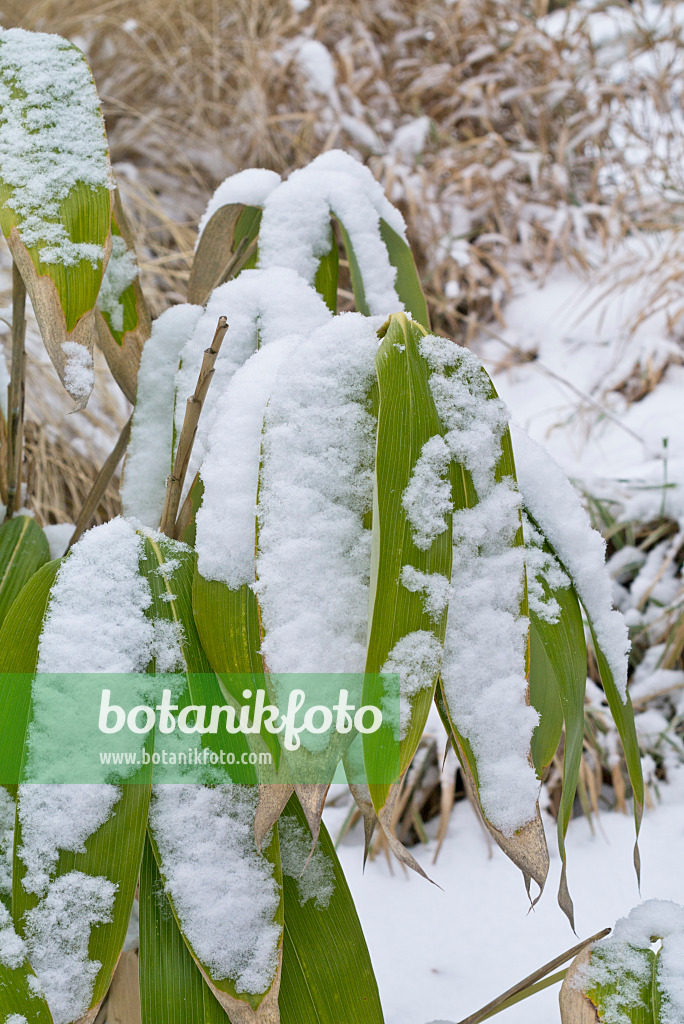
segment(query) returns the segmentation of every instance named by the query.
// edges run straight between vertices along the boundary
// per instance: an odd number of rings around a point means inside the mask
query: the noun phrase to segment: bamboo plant
[[[291,778],[278,741],[274,777],[239,776],[240,785],[155,783],[153,768],[142,768],[120,785],[103,772],[84,785],[69,784],[66,754],[48,737],[55,701],[78,712],[78,697],[44,684],[64,673],[172,674],[184,687],[178,702],[255,707],[243,680],[292,673],[354,673],[364,677],[363,703],[382,704],[386,676],[399,680],[399,718],[356,744],[370,783],[351,783],[369,836],[378,826],[401,861],[423,872],[392,831],[393,806],[434,702],[489,833],[542,894],[549,858],[538,803],[540,781],[564,734],[563,792],[557,827],[563,870],[559,902],[572,922],[564,845],[580,771],[589,627],[608,702],[623,744],[638,831],[643,798],[640,758],[626,682],[626,632],[610,601],[601,545],[558,467],[523,434],[510,435],[507,410],[477,358],[451,340],[435,336],[401,219],[367,169],[342,153],[327,153],[284,181],[268,170],[242,172],[218,188],[201,225],[185,303],[152,322],[139,284],[131,235],[111,170],[97,94],[84,56],[61,38],[11,30],[0,34],[0,222],[14,261],[14,319],[6,443],[5,521],[0,528],[0,813],[11,872],[0,896],[0,1016],[14,1023],[83,1024],[97,1020],[119,962],[137,891],[140,909],[139,992],[144,1023],[329,1024],[383,1021],[374,973],[350,893],[321,816],[334,765],[314,781]],[[79,409],[92,388],[92,350],[97,343],[134,411],[82,511],[67,555],[50,561],[45,535],[29,515],[20,514],[25,292],[55,368]],[[97,501],[125,451],[122,517],[87,530]],[[337,313],[341,274],[346,274],[356,312]],[[42,762],[63,782],[52,786],[35,782]]]

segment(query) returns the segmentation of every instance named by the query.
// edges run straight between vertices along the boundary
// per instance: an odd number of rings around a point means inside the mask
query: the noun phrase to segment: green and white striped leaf
[[[140,881],[140,958],[139,963],[142,1024],[227,1024],[229,1018],[203,978],[184,941],[166,896],[149,839],[145,844]]]
[[[308,867],[304,871],[300,860],[308,855],[310,839],[305,815],[297,799],[293,796],[279,822],[284,872],[285,920],[282,975],[279,1001],[282,1024],[337,1024],[360,1021],[364,1024],[383,1024],[383,1016],[374,972],[354,903],[333,845],[325,826],[321,826],[318,842]],[[310,886],[307,877],[307,870],[316,873],[317,881]]]
[[[26,286],[46,348],[67,391],[81,409],[86,405],[93,384],[92,356],[95,328],[95,305],[112,244],[110,226],[112,204],[111,173],[104,126],[97,93],[84,55],[71,43],[57,36],[14,29],[0,33],[0,149],[3,158],[0,173],[0,226]]]
[[[151,316],[140,285],[133,235],[124,213],[118,188],[114,193],[114,206],[112,216],[112,252],[98,297],[97,342],[117,383],[128,400],[135,405],[138,369],[143,348],[151,333]]]
[[[19,516],[0,525],[0,627],[13,602],[25,584],[36,571],[49,560],[49,546],[46,536],[35,520],[28,516]]]
[[[451,577],[452,548],[451,513],[445,515],[445,528],[426,549],[415,545],[414,530],[402,501],[426,442],[441,438],[444,432],[429,386],[429,367],[419,351],[419,343],[427,331],[409,320],[403,313],[391,316],[376,358],[378,389],[378,417],[371,573],[370,625],[366,672],[369,676],[364,688],[363,704],[383,705],[383,684],[379,676],[387,666],[400,665],[405,645],[419,642],[441,653],[446,627],[446,609],[436,618],[426,612],[420,593],[409,590],[401,581],[403,567],[412,567],[420,573],[441,575],[448,582]],[[434,669],[425,680],[425,685],[409,698],[410,720],[400,743],[391,724],[383,724],[377,732],[364,735],[363,744],[372,800],[378,812],[385,806],[391,787],[373,781],[390,772],[393,758],[402,772],[407,768],[419,743],[433,697],[439,662],[437,655]],[[455,465],[448,459],[452,494],[457,482]],[[389,671],[401,671],[390,666]]]

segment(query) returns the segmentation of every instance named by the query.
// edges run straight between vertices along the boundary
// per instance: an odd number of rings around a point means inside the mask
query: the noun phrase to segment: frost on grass
[[[524,511],[522,516],[525,545],[525,560],[527,576],[529,608],[538,618],[551,624],[558,623],[560,616],[560,607],[552,591],[570,588],[570,581],[551,552],[543,550],[544,539],[531,523]]]
[[[280,183],[280,176],[274,171],[261,168],[250,168],[242,171],[225,179],[218,187],[212,196],[199,223],[197,242],[214,214],[224,206],[234,204],[258,207],[263,207],[267,197]]]
[[[134,255],[128,248],[123,238],[119,235],[112,234],[112,251],[103,278],[97,302],[99,309],[109,317],[111,329],[118,332],[122,332],[124,327],[124,307],[121,299],[123,294],[138,276],[138,270]]]
[[[24,963],[26,952],[24,942],[20,936],[16,934],[10,914],[4,904],[0,901],[0,965],[12,970],[16,969]]]
[[[257,852],[253,832],[257,795],[253,788],[230,785],[213,788],[176,785],[155,787],[150,813],[150,825],[160,854],[162,875],[185,934],[194,952],[216,980],[230,979],[238,992],[257,994],[268,990],[276,971],[280,930],[273,919],[279,905],[280,895],[270,862]]]
[[[5,1024],[28,1024],[27,1018],[25,1016],[18,1014],[10,1014],[5,1020]]]
[[[266,414],[263,442],[263,465],[258,510],[257,590],[264,629],[263,654],[273,672],[363,672],[366,655],[371,533],[363,521],[372,504],[375,421],[366,408],[367,395],[375,374],[374,359],[377,348],[377,323],[352,312],[321,328],[298,346],[277,377]]]
[[[122,503],[126,515],[135,517],[147,527],[158,528],[163,508],[167,477],[172,469],[176,393],[175,381],[181,350],[194,330],[203,311],[199,306],[184,304],[165,311],[153,324],[151,335],[143,349],[138,376],[136,403],[121,488]],[[194,381],[189,393],[194,389]]]
[[[331,320],[332,315],[320,296],[291,270],[275,267],[267,271],[243,271],[237,278],[217,287],[212,293],[203,313],[180,353],[180,364],[176,378],[175,432],[177,437],[182,428],[187,398],[193,393],[200,369],[204,351],[211,343],[220,316],[227,316],[229,328],[215,364],[215,370],[200,420],[187,476],[188,485],[192,480],[208,448],[209,440],[214,434],[214,415],[220,398],[226,390],[234,374],[256,350],[296,333],[305,336],[315,329]]]
[[[312,898],[317,909],[322,910],[328,907],[335,890],[335,881],[334,866],[318,844],[312,849],[313,840],[310,832],[294,817],[283,815],[278,821],[278,830],[283,874],[296,880],[300,905],[304,906]]]
[[[12,190],[5,202],[20,219],[22,241],[29,247],[37,247],[41,262],[70,266],[87,259],[94,265],[104,257],[103,247],[94,244],[74,242],[60,222],[60,206],[78,182],[93,188],[111,187],[106,139],[98,99],[90,71],[83,55],[73,44],[55,35],[11,29],[0,33],[0,162],[2,182]]]
[[[404,239],[405,227],[402,216],[390,203],[369,169],[349,155],[337,149],[319,155],[306,167],[295,171],[269,195],[265,202],[259,237],[259,263],[260,267],[289,266],[312,285],[321,259],[329,251],[333,240],[330,223],[331,212],[337,217],[347,231],[363,280],[366,301],[371,314],[387,314],[404,308],[395,291],[396,270],[390,263],[387,251],[380,234],[380,219],[386,222]]]
[[[403,586],[409,591],[420,595],[424,610],[434,622],[438,621],[446,609],[452,593],[451,583],[447,577],[439,573],[425,573],[410,565],[404,565],[401,571],[400,580]]]
[[[451,461],[451,453],[444,439],[439,435],[435,435],[424,443],[419,457],[413,469],[409,482],[402,495],[402,504],[413,531],[413,544],[421,550],[427,550],[438,536],[448,529],[446,517],[453,507],[451,497],[451,483],[445,477]]]
[[[531,735],[539,719],[536,711],[527,704],[526,655],[528,620],[520,613],[524,590],[524,550],[515,544],[521,523],[520,497],[512,477],[495,478],[508,414],[505,406],[493,393],[492,385],[475,355],[452,342],[431,336],[421,340],[420,349],[432,371],[428,382],[439,414],[447,430],[445,440],[453,458],[470,473],[479,502],[474,507],[457,510],[453,516],[453,561],[451,585],[456,598],[449,607],[441,672],[447,704],[458,731],[470,741],[477,765],[480,798],[486,818],[507,836],[528,823],[535,815],[539,785],[529,759]]]
[[[661,999],[659,1020],[664,1024],[680,1024],[684,1017],[684,908],[670,901],[649,900],[632,910],[628,916],[618,921],[611,935],[593,946],[589,963],[579,970],[574,979],[574,985],[588,992],[614,986],[617,990],[608,994],[602,992],[602,1020],[607,1024],[630,1024],[634,1019],[632,1007],[644,1006],[641,994],[642,986],[651,987],[652,969],[652,958],[649,954],[655,941],[662,940],[656,971],[656,980]]]
[[[78,871],[72,871],[51,882],[46,896],[25,915],[27,954],[49,1006],[54,1024],[67,1024],[80,1018],[89,1007],[97,974],[102,963],[88,958],[88,945],[92,927],[97,924],[110,921],[116,889],[115,885],[104,877],[92,877]]]
[[[430,631],[418,630],[404,636],[393,646],[381,671],[383,675],[396,674],[399,678],[400,712],[400,728],[399,733],[401,740],[405,737],[409,729],[412,711],[410,700],[424,688],[431,686],[438,673],[442,657],[442,648],[438,639]]]
[[[14,834],[16,806],[15,801],[4,788],[0,785],[0,896],[11,895],[12,887],[12,869]]]
[[[91,354],[86,347],[75,342],[63,342],[62,347],[66,360],[64,371],[64,383],[69,394],[77,401],[82,401],[87,399],[91,393],[94,385],[94,376],[93,359]]]
[[[521,429],[514,429],[513,437],[519,486],[524,503],[554,550],[563,567],[570,576],[595,633],[597,642],[606,658],[618,691],[624,701],[627,695],[627,657],[630,647],[626,624],[621,613],[613,609],[612,586],[610,577],[605,565],[605,541],[593,527],[577,493],[553,458]]]

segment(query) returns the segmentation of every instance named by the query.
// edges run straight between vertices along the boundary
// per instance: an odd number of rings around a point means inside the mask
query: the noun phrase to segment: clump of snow
[[[0,901],[0,964],[12,970],[16,969],[24,963],[26,954],[24,942],[15,932],[10,914],[4,904]]]
[[[11,1014],[5,1019],[5,1024],[29,1024],[25,1016],[18,1014]]]
[[[198,570],[205,578],[220,580],[235,590],[254,581],[257,492],[261,459],[262,432],[266,408],[276,375],[284,359],[290,354],[298,339],[292,337],[276,341],[257,351],[233,376],[218,403],[208,451],[202,463],[201,474],[204,487],[203,502],[196,516],[197,532]]]
[[[670,901],[651,899],[633,909],[628,916],[618,921],[611,935],[592,946],[591,961],[579,972],[574,980],[576,986],[587,991],[600,986],[616,986],[616,991],[610,994],[602,993],[603,1019],[608,1024],[628,1024],[633,1018],[631,1007],[643,1005],[640,988],[651,983],[651,958],[648,954],[654,942],[663,940],[657,964],[656,977],[661,998],[660,1019],[664,1024],[679,1024],[684,1017],[684,907]]]
[[[379,232],[380,218],[384,220],[405,239],[405,227],[402,216],[389,202],[370,170],[347,154],[337,150],[331,150],[320,155],[306,167],[295,171],[266,198],[260,232],[259,265],[264,268],[289,265],[310,283],[314,281],[320,259],[330,250],[332,239],[330,220],[331,212],[339,219],[348,233],[362,276],[367,304],[372,314],[387,314],[404,308],[397,295],[394,285],[396,271],[390,264],[388,254]]]
[[[253,829],[257,795],[253,787],[230,785],[213,788],[179,785],[155,787],[150,812],[150,825],[160,854],[162,874],[185,934],[199,960],[207,967],[215,980],[232,979],[238,992],[257,994],[268,989],[276,970],[280,929],[273,919],[279,904],[280,894],[271,863],[256,850]]]
[[[178,436],[182,427],[187,398],[193,393],[202,362],[203,353],[210,345],[220,316],[226,315],[229,328],[216,361],[215,370],[200,420],[186,481],[191,482],[206,452],[209,440],[215,433],[213,422],[215,410],[233,375],[258,348],[264,347],[293,333],[305,335],[331,320],[332,315],[320,296],[293,271],[282,267],[274,267],[266,271],[260,270],[243,271],[237,278],[216,288],[180,354],[180,364],[176,378],[175,431]]]
[[[371,534],[363,519],[372,506],[375,435],[375,420],[366,408],[367,396],[374,378],[378,323],[353,312],[335,319],[302,342],[282,366],[274,386],[266,413],[263,443],[263,465],[258,508],[257,595],[260,603],[264,630],[263,653],[271,672],[363,672],[366,656]]]
[[[334,63],[330,52],[326,46],[318,40],[312,39],[298,38],[296,42],[296,54],[297,62],[304,74],[310,87],[313,91],[322,95],[329,95],[334,91],[336,75]]]
[[[85,346],[74,342],[64,342],[61,346],[66,359],[64,371],[64,381],[67,391],[75,400],[80,401],[86,400],[92,391],[94,384],[94,372],[92,355]]]
[[[400,579],[403,586],[411,592],[421,594],[424,610],[434,622],[438,621],[446,608],[453,592],[449,579],[440,573],[425,573],[410,565],[403,565],[401,572]]]
[[[10,895],[12,890],[12,869],[14,834],[16,806],[14,800],[4,787],[0,786],[0,895]]]
[[[278,828],[283,875],[296,879],[300,905],[305,905],[309,900],[314,899],[316,908],[322,910],[327,908],[336,886],[333,865],[318,843],[312,851],[313,840],[310,832],[294,817],[283,815],[278,822]]]
[[[447,705],[459,732],[469,740],[477,764],[480,800],[487,819],[508,836],[534,818],[539,785],[529,759],[531,735],[538,721],[538,714],[527,702],[526,657],[528,621],[521,613],[524,585],[524,549],[515,543],[521,524],[520,496],[512,478],[495,479],[507,417],[506,406],[493,395],[492,385],[475,355],[445,339],[428,336],[421,341],[420,350],[432,371],[428,382],[439,414],[448,431],[444,437],[453,458],[470,472],[479,502],[474,507],[455,510],[452,523],[454,547],[451,585],[456,598],[449,607],[441,672]]]
[[[112,251],[103,278],[97,302],[102,313],[107,314],[112,330],[119,332],[123,331],[124,323],[124,308],[121,298],[123,294],[138,276],[138,269],[135,259],[134,253],[129,250],[123,238],[119,235],[112,234]]]
[[[423,689],[431,685],[435,679],[439,670],[442,657],[442,645],[432,632],[424,630],[418,630],[405,635],[393,646],[381,671],[382,675],[397,674],[399,678],[400,710],[400,724],[399,735],[402,740],[407,735],[412,713],[410,699]]]
[[[144,543],[132,525],[119,516],[112,520],[87,532],[73,548],[59,569],[52,592],[39,643],[38,673],[120,672],[133,673],[143,671],[149,659],[152,625],[144,613],[152,601],[149,585],[138,572]]]
[[[133,516],[148,527],[156,528],[160,523],[166,488],[166,479],[172,469],[174,436],[175,380],[181,351],[194,330],[202,314],[202,307],[183,304],[169,308],[153,323],[151,335],[143,349],[138,376],[136,403],[121,488],[122,503],[126,515]],[[194,391],[194,382],[186,398]]]
[[[552,553],[543,549],[544,540],[539,531],[534,528],[527,515],[523,513],[523,526],[525,545],[525,562],[527,573],[528,595],[529,608],[540,619],[552,624],[557,623],[560,617],[560,607],[553,595],[553,590],[566,589],[570,586],[570,581],[559,565]],[[543,583],[551,592],[547,596]]]
[[[22,843],[17,853],[25,865],[26,871],[22,884],[27,892],[44,893],[48,887],[50,874],[56,867],[60,849],[75,852],[84,852],[84,843],[109,817],[121,794],[118,787],[111,785],[45,785],[27,784],[20,787],[18,815],[22,831]]]
[[[90,876],[78,871],[72,871],[51,882],[47,894],[38,905],[26,913],[26,947],[29,959],[49,1006],[54,1024],[67,1024],[80,1018],[89,1007],[95,982],[101,963],[88,957],[88,945],[92,927],[97,924],[110,921],[116,889],[114,884],[102,876]]]
[[[513,434],[518,480],[525,505],[545,535],[571,579],[595,632],[597,641],[606,658],[622,701],[627,696],[627,656],[630,645],[623,616],[613,608],[611,580],[605,566],[605,540],[593,528],[576,492],[553,458],[521,429],[515,429]]]
[[[426,116],[420,116],[399,127],[394,134],[389,150],[405,160],[413,160],[421,154],[425,147],[430,132],[430,119]]]
[[[451,453],[444,439],[438,434],[427,440],[422,447],[420,455],[413,469],[409,482],[402,495],[402,505],[413,530],[413,544],[421,550],[427,550],[438,536],[447,529],[446,515],[453,510],[450,481],[445,478],[451,461]]]
[[[60,221],[60,206],[78,182],[84,183],[93,189],[111,186],[106,139],[97,95],[89,68],[81,52],[71,43],[56,35],[31,32],[16,28],[0,32],[0,108],[3,112],[0,128],[0,161],[3,183],[12,190],[5,202],[20,218],[22,239],[27,246],[37,248],[42,262],[72,266],[85,259],[95,266],[105,255],[101,245],[73,242]]]
[[[198,231],[198,243],[204,230],[214,214],[223,206],[234,204],[242,204],[247,206],[262,207],[267,197],[281,182],[280,176],[274,171],[261,168],[251,168],[239,172],[225,179],[217,188],[211,198],[200,221]]]

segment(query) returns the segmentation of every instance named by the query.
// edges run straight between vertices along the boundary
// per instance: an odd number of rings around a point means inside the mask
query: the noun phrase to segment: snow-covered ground
[[[560,872],[553,820],[545,819],[552,864],[545,893],[531,912],[520,873],[497,848],[488,843],[471,807],[466,801],[456,804],[437,864],[432,864],[435,842],[411,851],[441,889],[395,865],[393,877],[383,856],[369,863],[362,873],[362,835],[357,829],[337,849],[362,923],[379,984],[386,1024],[416,1024],[461,1020],[577,942],[555,898]],[[567,842],[570,887],[575,906],[576,929],[581,940],[611,925],[643,899],[658,898],[684,903],[684,875],[681,868],[684,845],[684,772],[683,768],[662,792],[662,803],[645,814],[641,835],[642,883],[640,896],[632,863],[634,828],[632,816],[607,812],[598,819],[593,833],[584,816],[571,821]],[[556,1024],[559,1020],[557,984],[502,1012],[500,1024]],[[343,822],[347,809],[335,806],[326,812],[326,821],[333,837]]]

